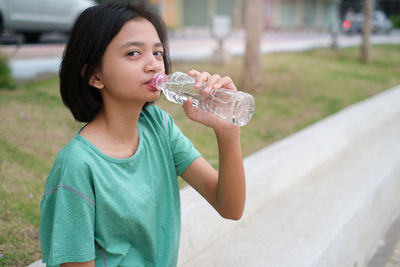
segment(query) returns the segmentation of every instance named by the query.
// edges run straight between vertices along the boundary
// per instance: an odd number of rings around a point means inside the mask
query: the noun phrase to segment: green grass
[[[244,157],[343,108],[396,85],[400,84],[400,45],[373,46],[373,61],[367,65],[359,62],[359,48],[352,48],[335,51],[320,49],[299,53],[268,54],[263,57],[263,82],[259,90],[252,93],[256,101],[255,113],[250,123],[241,129],[243,151]],[[12,90],[0,90],[0,252],[3,256],[0,260],[0,266],[23,266],[40,258],[39,229],[39,206],[46,178],[57,153],[73,136],[82,125],[74,122],[68,110],[63,106],[59,96],[57,78],[34,83]],[[215,138],[213,131],[190,121],[185,116],[180,106],[161,99],[157,103],[174,116],[176,122],[199,150],[214,166],[218,167],[218,157]],[[235,58],[227,67],[212,66],[209,62],[198,62],[189,64],[179,63],[174,64],[174,70],[186,71],[192,68],[231,76],[241,91],[246,89],[240,87],[242,68],[242,58]]]

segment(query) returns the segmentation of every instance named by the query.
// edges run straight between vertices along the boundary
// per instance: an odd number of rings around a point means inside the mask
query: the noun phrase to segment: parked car
[[[96,4],[93,0],[25,0],[0,0],[0,32],[10,31],[24,34],[27,42],[37,42],[39,39],[41,34],[54,31],[68,33],[71,29],[78,15],[87,8]]]
[[[380,11],[375,11],[374,14],[373,23],[373,27],[372,31],[375,33],[391,33],[392,29],[393,29],[393,25],[392,21],[388,18],[387,17],[384,12]]]
[[[343,32],[350,34],[354,34],[359,33],[362,31],[362,27],[364,19],[363,14],[360,13],[356,13],[350,12],[346,14],[345,18],[342,23],[342,28]]]
[[[342,28],[343,32],[351,34],[362,33],[362,29],[364,21],[364,15],[360,13],[347,13],[342,23]],[[373,15],[372,28],[372,33],[385,33],[389,34],[393,28],[393,24],[382,11],[374,11]]]

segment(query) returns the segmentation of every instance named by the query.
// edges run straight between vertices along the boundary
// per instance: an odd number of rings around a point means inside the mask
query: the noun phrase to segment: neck
[[[116,140],[116,142],[123,144],[127,144],[131,143],[133,139],[137,139],[138,135],[138,122],[141,110],[141,109],[134,110],[130,109],[123,112],[118,112],[118,110],[112,109],[104,109],[100,111],[97,117],[99,122],[102,126],[103,130],[111,137]]]
[[[120,104],[120,105],[102,109],[99,112],[93,121],[92,121],[82,130],[81,135],[83,136],[93,143],[99,149],[110,156],[117,158],[126,158],[131,156],[136,152],[139,142],[138,121],[142,109],[142,105],[128,105]]]

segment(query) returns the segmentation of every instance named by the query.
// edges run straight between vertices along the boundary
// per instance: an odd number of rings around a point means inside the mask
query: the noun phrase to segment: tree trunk
[[[338,50],[339,48],[339,43],[338,45],[339,39],[338,41],[339,37],[340,17],[340,10],[341,0],[336,0],[334,1],[335,9],[335,15],[332,21],[331,36],[332,41],[331,46],[332,49],[334,50]]]
[[[364,11],[364,17],[362,38],[361,53],[361,57],[362,61],[366,63],[370,62],[371,56],[370,42],[372,29],[373,12],[374,8],[374,0],[365,0]]]
[[[262,0],[245,0],[245,18],[246,40],[246,49],[245,53],[243,74],[242,83],[242,90],[253,91],[259,90],[262,78],[261,56],[260,43],[261,36],[262,30]]]

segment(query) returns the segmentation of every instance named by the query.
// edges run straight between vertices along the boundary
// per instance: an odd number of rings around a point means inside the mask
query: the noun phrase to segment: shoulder
[[[63,164],[66,167],[82,167],[87,166],[88,154],[88,149],[86,145],[80,140],[80,136],[77,134],[58,154],[56,158],[56,162]]]
[[[52,168],[48,177],[48,183],[54,185],[64,183],[70,183],[70,180],[81,178],[83,173],[87,173],[90,165],[87,149],[83,143],[79,141],[80,140],[77,134],[70,142],[61,149],[56,158]]]

